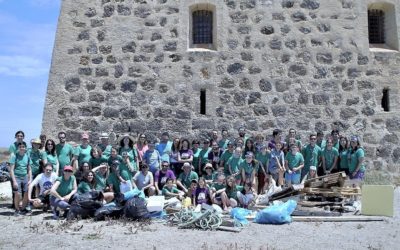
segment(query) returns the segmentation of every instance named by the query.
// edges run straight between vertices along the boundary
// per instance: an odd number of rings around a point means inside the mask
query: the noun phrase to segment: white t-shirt
[[[52,172],[50,177],[48,177],[43,173],[39,174],[33,181],[31,185],[36,186],[38,183],[40,187],[40,195],[41,195],[46,191],[51,189],[52,187],[52,186],[57,178],[58,177],[56,173]]]

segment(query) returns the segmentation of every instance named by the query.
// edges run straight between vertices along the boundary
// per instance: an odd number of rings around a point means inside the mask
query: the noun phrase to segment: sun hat
[[[109,138],[109,137],[108,133],[101,133],[99,137],[99,139],[108,138]]]
[[[132,136],[128,134],[123,134],[123,135],[119,137],[118,143],[121,143],[122,142],[124,138],[128,137],[132,142],[135,142],[135,138]]]
[[[41,140],[38,138],[33,139],[31,140],[31,144],[41,144]]]
[[[190,167],[191,168],[192,167],[190,163],[186,162],[185,162],[182,167],[183,170],[185,167]]]
[[[317,170],[316,166],[310,166],[310,170],[316,171]]]
[[[213,170],[214,169],[211,163],[207,163],[206,165],[205,163],[205,166],[203,170],[205,171],[207,169],[212,169]]]
[[[250,151],[246,152],[245,158],[246,157],[252,157],[255,155]]]

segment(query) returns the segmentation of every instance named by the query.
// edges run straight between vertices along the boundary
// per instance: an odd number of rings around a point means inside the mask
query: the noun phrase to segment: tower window
[[[369,11],[368,9],[368,23],[369,39],[369,43],[377,44],[381,44],[385,43],[385,14],[383,10],[374,9],[370,9]]]
[[[383,88],[383,93],[382,100],[381,104],[383,109],[385,112],[389,112],[390,110],[390,108],[389,103],[390,105],[389,98],[389,89],[385,88],[384,90]]]
[[[205,91],[204,89],[200,91],[200,114],[205,115],[206,113],[206,89]]]
[[[193,37],[193,44],[212,44],[213,42],[213,13],[212,11],[204,10],[197,10],[192,12],[192,25],[193,29],[192,33]]]

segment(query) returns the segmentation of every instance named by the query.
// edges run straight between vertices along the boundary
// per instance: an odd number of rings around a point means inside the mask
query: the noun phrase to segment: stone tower
[[[142,0],[64,0],[59,20],[43,119],[43,132],[53,138],[61,130],[66,131],[72,140],[79,141],[79,132],[88,131],[95,137],[101,132],[136,133],[145,132],[154,136],[165,130],[180,136],[194,137],[214,129],[226,128],[236,135],[236,129],[244,124],[250,132],[270,134],[274,127],[279,127],[286,131],[291,127],[296,128],[306,141],[309,133],[319,130],[329,133],[332,128],[338,128],[346,135],[357,134],[361,136],[370,168],[384,169],[399,174],[400,154],[400,67],[399,45],[400,1],[396,0]]]

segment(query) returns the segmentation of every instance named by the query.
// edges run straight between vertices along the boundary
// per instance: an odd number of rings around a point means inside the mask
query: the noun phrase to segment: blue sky
[[[0,0],[0,112],[1,116],[0,129],[0,147],[8,147],[14,140],[14,135],[17,130],[23,130],[26,135],[26,141],[39,136],[41,129],[41,123],[52,53],[61,0]]]

